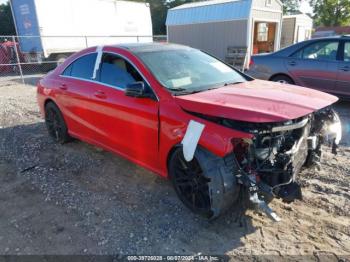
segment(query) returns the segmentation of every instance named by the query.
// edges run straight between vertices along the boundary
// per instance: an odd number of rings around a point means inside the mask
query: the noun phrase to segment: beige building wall
[[[226,58],[228,47],[243,47],[247,48],[248,56],[246,60],[248,62],[253,49],[254,27],[254,22],[271,22],[276,23],[275,43],[274,50],[278,50],[280,47],[280,38],[281,34],[283,6],[279,0],[252,0],[252,4],[249,17],[248,19],[241,20],[237,20],[201,23],[181,25],[171,25],[167,27],[168,42],[186,45],[203,50],[223,60]]]
[[[225,60],[227,49],[230,46],[247,47],[247,32],[248,20],[237,20],[233,21],[229,21],[205,23],[185,25],[169,26],[168,29],[168,42],[186,45],[202,50],[223,60]]]

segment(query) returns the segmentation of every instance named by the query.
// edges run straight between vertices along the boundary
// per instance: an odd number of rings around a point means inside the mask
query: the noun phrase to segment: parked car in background
[[[19,45],[15,42],[9,41],[6,38],[5,41],[1,43],[0,44],[0,73],[18,73],[18,67],[16,64],[19,62],[24,62],[24,56],[20,51]],[[17,55],[16,53],[17,50]]]
[[[338,116],[330,107],[339,98],[319,91],[253,79],[218,60],[198,50],[189,47],[167,44],[123,44],[116,46],[105,46],[101,48],[88,48],[72,56],[38,83],[38,102],[49,133],[55,141],[63,143],[74,137],[121,155],[171,180],[180,199],[194,212],[209,218],[215,217],[238,202],[240,189],[247,187],[252,201],[277,220],[259,193],[264,194],[270,198],[277,197],[289,202],[301,197],[300,187],[295,180],[302,166],[310,166],[320,161],[321,145],[327,140],[334,144],[334,151],[341,138],[341,126]]]
[[[336,31],[331,30],[327,31],[316,31],[312,36],[312,38],[319,38],[330,37],[339,35],[335,32]]]
[[[255,78],[265,80],[298,85],[315,89],[330,93],[335,94],[343,98],[350,98],[350,36],[339,36],[333,37],[309,40],[291,46],[271,54],[256,55],[251,58],[249,70],[246,73]]]

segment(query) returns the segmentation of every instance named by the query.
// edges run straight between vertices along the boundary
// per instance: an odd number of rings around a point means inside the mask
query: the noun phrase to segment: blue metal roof
[[[202,23],[222,21],[226,21],[242,19],[248,19],[249,17],[252,1],[253,0],[214,0],[212,1],[200,2],[189,4],[182,5],[169,10],[168,13],[166,23],[167,26],[176,25],[180,25]]]

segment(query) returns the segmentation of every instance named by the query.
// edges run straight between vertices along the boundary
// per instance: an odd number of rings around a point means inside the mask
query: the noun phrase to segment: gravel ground
[[[334,157],[327,151],[323,158],[321,170],[304,171],[300,178],[304,195],[303,201],[297,201],[288,206],[275,199],[271,205],[282,218],[281,222],[275,223],[258,211],[237,207],[229,213],[212,222],[208,222],[190,213],[177,198],[169,182],[122,158],[82,142],[76,141],[62,146],[54,144],[48,136],[37,107],[35,90],[33,86],[15,85],[11,82],[1,81],[0,87],[0,254],[184,254],[217,254],[236,255],[267,254],[282,257],[289,255],[309,255],[316,257],[327,254],[335,258],[339,256],[349,256],[350,252],[350,138],[350,103],[339,103],[337,107],[343,119],[345,139],[338,156]]]

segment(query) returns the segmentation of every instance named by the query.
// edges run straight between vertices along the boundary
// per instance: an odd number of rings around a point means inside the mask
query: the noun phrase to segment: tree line
[[[350,0],[310,0],[310,3],[313,9],[313,15],[309,14],[314,18],[315,26],[350,26]],[[168,9],[187,3],[203,1],[204,0],[131,0],[129,1],[143,2],[147,2],[150,4],[153,26],[153,31],[155,35],[161,35],[166,34],[166,30],[165,23]],[[0,4],[0,35],[14,35],[16,34],[9,3]],[[295,14],[299,12],[300,2],[302,0],[282,0],[284,7],[284,14]]]
[[[0,35],[16,35],[15,27],[14,24],[12,16],[11,9],[9,3],[4,3],[6,4],[0,4]]]

